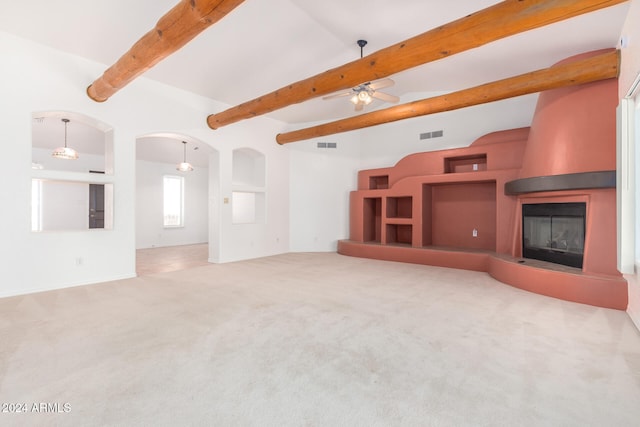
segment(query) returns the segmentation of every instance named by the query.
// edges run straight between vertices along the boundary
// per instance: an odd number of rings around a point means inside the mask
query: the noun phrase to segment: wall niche
[[[37,232],[100,229],[111,229],[113,225],[113,183],[114,179],[113,154],[113,131],[111,127],[90,117],[77,113],[61,111],[32,112],[31,218],[31,230]],[[77,158],[57,158],[52,154],[61,147],[66,147],[75,150]]]
[[[232,156],[232,195],[231,199],[232,209],[232,224],[251,224],[255,223],[262,224],[266,223],[266,163],[264,154],[250,148],[241,148],[233,150]]]

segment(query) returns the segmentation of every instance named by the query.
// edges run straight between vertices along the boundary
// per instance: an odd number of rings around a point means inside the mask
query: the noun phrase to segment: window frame
[[[163,183],[162,187],[163,201],[163,228],[183,228],[185,225],[185,182],[184,177],[175,175],[163,175]],[[168,215],[172,215],[173,212],[167,213],[167,184],[168,180],[179,181],[180,184],[179,189],[179,211],[177,224],[173,221],[167,221]]]

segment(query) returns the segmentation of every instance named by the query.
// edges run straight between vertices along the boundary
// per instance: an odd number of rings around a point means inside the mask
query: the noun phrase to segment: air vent
[[[420,140],[422,140],[434,138],[443,137],[443,130],[438,130],[436,131],[435,131],[423,133],[420,134]]]
[[[337,148],[337,143],[333,142],[318,142],[317,144],[317,148]]]

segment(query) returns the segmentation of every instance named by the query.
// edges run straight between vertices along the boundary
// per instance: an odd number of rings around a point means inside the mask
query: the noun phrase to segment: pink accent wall
[[[520,177],[524,178],[593,171],[616,170],[616,115],[618,83],[617,79],[609,79],[584,85],[547,91],[540,94],[532,122],[530,134],[526,145]],[[580,55],[570,59],[576,59],[587,55]]]
[[[507,182],[519,179],[587,172],[610,171],[616,168],[616,127],[617,79],[544,92],[540,96],[531,127],[494,132],[479,138],[467,148],[410,154],[391,167],[360,171],[358,175],[358,190],[350,194],[350,239],[338,243],[338,253],[349,255],[485,271],[508,284],[538,293],[572,301],[610,308],[625,309],[627,304],[627,283],[616,269],[616,189],[610,188],[534,192],[517,195],[505,195],[504,189]],[[521,205],[527,203],[585,202],[587,204],[584,259],[582,270],[540,267],[545,263],[528,263],[522,259]]]

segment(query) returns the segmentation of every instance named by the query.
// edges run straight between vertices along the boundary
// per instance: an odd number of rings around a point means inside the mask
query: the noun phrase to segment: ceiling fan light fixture
[[[184,141],[182,141],[184,150],[184,153],[183,162],[179,163],[176,168],[178,171],[185,172],[193,171],[194,170],[193,166],[189,163],[187,162],[186,157],[186,144],[188,144]]]
[[[52,153],[52,157],[60,159],[75,160],[79,158],[77,151],[67,146],[67,125],[70,120],[65,118],[61,119],[61,121],[64,122],[65,129],[64,146],[56,148]]]
[[[362,91],[358,93],[358,99],[366,105],[370,104],[372,102],[372,98],[368,91]]]
[[[373,99],[371,95],[368,90],[364,89],[361,89],[350,98],[350,101],[355,105],[361,104],[366,105],[370,104],[373,100]]]
[[[390,78],[385,78],[379,80],[366,82],[351,88],[349,91],[334,94],[323,97],[322,99],[326,100],[341,97],[348,97],[349,101],[355,106],[355,111],[362,111],[363,107],[372,103],[375,98],[387,102],[398,102],[400,97],[377,91],[379,89],[391,86],[395,83]],[[367,44],[366,40],[358,40],[357,43],[361,50],[361,59],[363,56],[363,47]]]

